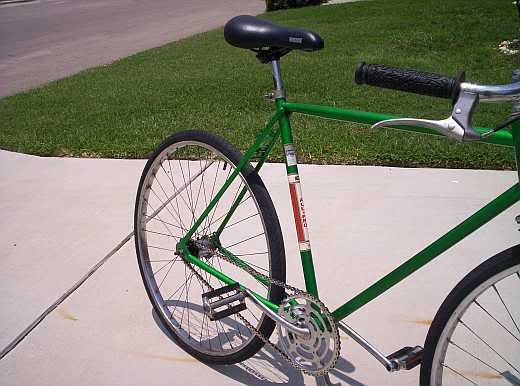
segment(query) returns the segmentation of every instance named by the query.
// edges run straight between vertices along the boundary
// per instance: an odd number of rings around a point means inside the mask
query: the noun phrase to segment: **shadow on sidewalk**
[[[301,372],[293,367],[272,348],[266,346],[251,358],[243,362],[233,365],[207,365],[212,369],[236,381],[249,386],[292,385],[305,385],[304,377]],[[355,370],[354,365],[340,356],[335,367],[330,373],[333,377],[333,382],[341,381],[343,384],[351,386],[364,386],[364,384],[356,380],[350,376]],[[152,312],[152,318],[160,329],[173,344],[177,344],[171,336],[169,332],[153,309]],[[321,378],[316,384],[320,386],[326,385]]]

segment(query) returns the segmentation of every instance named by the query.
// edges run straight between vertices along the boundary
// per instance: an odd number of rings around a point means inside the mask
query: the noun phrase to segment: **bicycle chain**
[[[261,340],[280,354],[292,366],[296,369],[308,375],[316,377],[326,375],[330,369],[335,368],[338,359],[340,354],[341,343],[337,326],[334,324],[332,331],[335,343],[337,342],[332,365],[323,370],[312,372],[302,367],[297,363],[283,350],[273,343],[266,337],[246,319],[239,313],[236,314],[245,325],[249,329]],[[292,292],[296,295],[306,298],[319,305],[319,306],[330,320],[334,320],[330,312],[323,302],[316,297],[309,293],[280,281],[269,277],[257,271],[253,268],[249,266],[241,266],[226,256],[217,252],[219,257],[233,265],[243,270],[254,277],[260,277],[270,283]],[[197,276],[199,280],[207,286],[211,290],[215,289],[204,279],[200,273],[196,271],[188,261],[181,255],[184,262],[193,273]]]

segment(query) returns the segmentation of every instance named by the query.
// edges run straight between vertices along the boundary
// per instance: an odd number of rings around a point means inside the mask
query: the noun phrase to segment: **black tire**
[[[150,189],[151,180],[159,177],[154,174],[160,171],[157,166],[157,162],[170,164],[170,158],[162,161],[157,157],[164,157],[170,149],[180,148],[182,150],[171,150],[182,152],[183,146],[197,148],[203,152],[206,148],[223,159],[222,168],[226,168],[228,161],[232,164],[232,168],[237,165],[242,158],[242,154],[227,141],[210,133],[196,130],[189,130],[176,133],[163,142],[154,152],[146,164],[141,177],[137,194],[134,217],[135,244],[139,267],[145,288],[156,313],[160,318],[162,323],[180,347],[196,358],[206,363],[215,364],[231,364],[240,362],[249,358],[259,351],[264,345],[263,341],[253,334],[244,338],[239,326],[240,335],[244,342],[243,346],[233,347],[232,341],[228,338],[231,349],[222,348],[222,352],[212,352],[211,342],[216,339],[208,336],[209,348],[201,343],[197,345],[192,339],[199,333],[187,332],[182,327],[183,322],[173,321],[173,315],[177,310],[170,311],[172,315],[168,318],[167,311],[173,306],[168,306],[166,297],[161,294],[160,298],[164,304],[160,306],[160,301],[156,300],[157,291],[162,291],[161,287],[155,277],[151,268],[148,243],[143,228],[143,219],[147,219],[144,226],[150,222],[149,217],[145,212],[148,210],[150,194],[144,192]],[[260,177],[248,162],[243,168],[240,173],[241,178],[236,178],[248,188],[248,192],[252,197],[259,214],[265,235],[269,265],[268,272],[264,273],[274,279],[284,282],[286,278],[285,263],[285,254],[282,234],[276,212],[271,199]],[[259,314],[257,327],[261,334],[266,337],[271,336],[276,324],[268,317]],[[284,295],[284,290],[277,286],[271,286],[267,291],[266,297],[272,302],[279,305]],[[229,319],[229,324],[237,322],[236,315],[234,320],[231,316],[223,319],[224,324],[220,323],[222,329],[229,327],[225,320]],[[197,284],[188,284],[186,276],[186,294]],[[210,322],[208,318],[206,325],[207,332],[211,333],[215,329],[210,328]],[[202,327],[200,327],[200,337],[203,338],[204,327],[205,323],[202,318]],[[199,280],[202,293],[210,290],[202,288],[203,283]],[[216,330],[220,340],[220,334],[217,322],[215,322]],[[215,168],[218,175],[221,165],[219,158],[219,164]],[[195,299],[186,300],[186,308]],[[219,288],[218,282],[213,281],[212,286]],[[175,263],[173,256],[170,256],[172,267]],[[202,233],[211,231],[211,229],[201,229]],[[211,262],[217,266],[213,259],[219,259],[213,255]],[[174,307],[176,308],[183,299],[179,299]],[[207,167],[208,161],[206,160],[206,167],[209,171],[213,166]],[[241,313],[251,312],[256,310],[246,310]],[[202,177],[200,184],[204,184],[204,177]],[[181,158],[183,162],[192,162]],[[199,269],[200,274],[207,274]],[[207,171],[201,165],[201,170]],[[149,186],[144,186],[146,180]],[[153,281],[150,275],[151,271],[153,275]],[[188,196],[188,189],[184,188]],[[213,182],[213,188],[217,189]],[[180,193],[175,197],[181,197]],[[194,209],[197,210],[197,202]],[[188,318],[188,327],[190,322]]]
[[[425,349],[420,372],[420,385],[425,386],[454,384],[442,379],[451,376],[456,378],[469,385],[469,381],[479,381],[474,384],[485,384],[486,378],[478,379],[473,378],[487,376],[495,382],[502,376],[503,368],[497,366],[493,369],[483,363],[491,363],[487,358],[491,356],[496,356],[497,363],[502,362],[500,358],[489,350],[484,343],[479,342],[477,328],[466,320],[476,323],[479,319],[486,327],[479,326],[481,331],[492,328],[499,330],[503,328],[487,314],[482,306],[483,298],[487,301],[500,292],[496,290],[501,285],[510,284],[509,293],[514,289],[515,297],[509,297],[509,301],[504,303],[504,311],[509,307],[520,311],[520,292],[516,292],[520,287],[520,244],[499,253],[485,261],[464,277],[445,299],[438,311],[429,329],[425,343]],[[510,332],[501,331],[495,335],[488,334],[482,339],[492,346],[495,341],[494,347],[509,353],[513,350],[518,354],[516,358],[512,358],[516,364],[520,354],[520,333],[515,330],[515,322],[512,317]],[[470,366],[453,366],[451,362],[455,363],[474,362],[475,368],[471,371],[463,371]],[[461,344],[458,339],[462,340],[463,334],[475,342]],[[449,355],[445,355],[447,350],[453,350],[453,355],[450,359],[450,363],[445,363]],[[506,336],[507,345],[497,344],[502,336]],[[479,355],[467,347],[478,348],[483,347]],[[502,300],[501,295],[496,295],[497,305]],[[494,336],[497,340],[490,343],[488,336]],[[473,370],[482,367],[485,371],[480,372]],[[517,342],[510,336],[512,331],[516,337]],[[507,320],[507,312],[505,317],[496,320]],[[457,354],[460,358],[461,362],[457,362]],[[502,365],[507,368],[506,361]],[[516,374],[517,380],[520,374]]]

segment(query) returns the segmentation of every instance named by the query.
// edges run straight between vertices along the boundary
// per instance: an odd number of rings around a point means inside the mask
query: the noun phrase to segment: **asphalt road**
[[[116,59],[153,47],[159,46],[178,39],[223,25],[232,16],[240,14],[257,14],[264,11],[265,0],[156,0],[150,1],[128,0],[36,0],[27,2],[8,4],[0,3],[0,96],[5,96],[49,82],[97,65],[109,63]]]

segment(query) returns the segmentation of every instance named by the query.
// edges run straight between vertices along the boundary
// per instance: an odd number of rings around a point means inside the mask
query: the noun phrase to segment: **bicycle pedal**
[[[411,347],[407,346],[387,356],[387,359],[391,361],[396,361],[399,365],[399,369],[403,369],[410,370],[412,369],[421,363],[423,354],[423,348],[420,346]]]
[[[239,283],[233,284],[219,288],[202,294],[202,299],[203,309],[211,321],[216,321],[231,315],[241,312],[247,308],[245,301],[246,293],[241,291]]]

